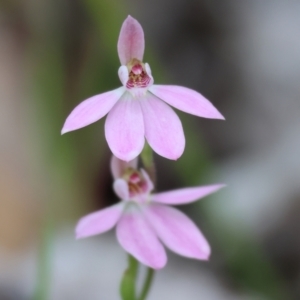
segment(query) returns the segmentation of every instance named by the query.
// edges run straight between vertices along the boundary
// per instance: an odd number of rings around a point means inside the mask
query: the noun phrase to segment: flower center
[[[123,176],[123,177],[127,182],[128,184],[130,197],[132,197],[143,194],[147,191],[147,183],[140,172],[131,168],[128,168]]]
[[[134,59],[128,64],[129,72],[129,78],[126,84],[127,89],[136,88],[146,88],[149,84],[151,80],[150,76],[148,75],[146,71],[143,63],[135,59]]]

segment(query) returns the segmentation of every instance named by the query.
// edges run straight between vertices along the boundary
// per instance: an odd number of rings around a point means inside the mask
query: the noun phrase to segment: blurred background
[[[185,186],[224,182],[229,186],[215,195],[181,208],[195,220],[211,243],[212,257],[209,263],[185,259],[170,253],[167,267],[157,273],[149,299],[266,300],[300,300],[300,157],[300,83],[300,2],[291,0],[240,1],[236,0],[155,0],[151,1],[117,0],[1,0],[0,5],[0,278],[0,300],[80,300],[106,300],[119,299],[118,289],[120,278],[126,266],[126,256],[118,245],[113,232],[75,242],[74,227],[81,216],[111,204],[117,200],[111,189],[112,179],[109,170],[110,153],[104,137],[104,120],[80,130],[60,136],[60,130],[69,112],[81,101],[91,96],[121,86],[117,74],[119,63],[116,46],[121,24],[128,14],[138,19],[144,28],[146,40],[145,62],[150,62],[155,83],[183,85],[195,89],[210,99],[226,118],[226,122],[198,118],[178,112],[183,123],[187,141],[186,150],[181,158],[175,162],[155,156],[157,163],[158,191]]]

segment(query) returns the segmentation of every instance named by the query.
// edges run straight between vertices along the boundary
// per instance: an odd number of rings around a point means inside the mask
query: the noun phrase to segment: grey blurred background
[[[0,300],[50,299],[61,300],[97,299],[106,300],[119,299],[118,290],[119,281],[126,266],[126,256],[117,243],[113,232],[81,241],[75,241],[73,230],[78,219],[85,214],[111,204],[117,200],[111,189],[112,179],[109,172],[110,153],[104,137],[103,120],[81,130],[60,137],[60,130],[66,117],[75,105],[92,95],[120,86],[117,74],[119,64],[116,45],[121,24],[128,14],[139,20],[145,30],[146,44],[145,61],[149,63],[156,83],[183,85],[197,90],[210,99],[226,118],[226,122],[202,119],[180,113],[187,140],[186,151],[176,163],[156,156],[159,191],[191,185],[224,182],[229,186],[217,194],[192,205],[182,207],[199,225],[212,245],[212,257],[209,263],[189,260],[169,253],[168,266],[157,273],[149,299],[266,300],[300,300],[300,183],[300,133],[300,2],[291,0],[240,1],[236,0],[155,0],[151,1],[119,0],[1,0],[0,5],[0,292]]]

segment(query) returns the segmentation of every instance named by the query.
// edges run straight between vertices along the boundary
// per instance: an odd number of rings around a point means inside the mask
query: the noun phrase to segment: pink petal
[[[144,125],[143,118],[139,102],[135,99],[133,99],[130,93],[126,92],[123,96],[110,111],[105,122],[105,134],[109,147],[115,156],[122,160],[129,161],[138,156],[142,150],[144,145]]]
[[[80,219],[76,227],[76,237],[77,239],[95,235],[103,233],[113,228],[119,219],[123,211],[124,203],[119,203],[112,206],[98,211],[90,214]]]
[[[219,119],[224,119],[224,118],[217,109],[213,106],[211,102],[209,101],[199,93],[191,89],[184,87],[179,86],[159,85],[154,85],[149,88],[149,91],[158,97],[174,107],[187,113],[206,118]]]
[[[140,101],[144,118],[145,130],[145,135],[148,142],[155,152],[164,157],[175,160],[179,158],[182,154],[184,150],[185,144],[185,139],[181,122],[175,112],[167,105],[162,101],[155,96],[150,93],[147,93],[146,97]]]
[[[154,188],[154,185],[148,174],[144,169],[140,169],[140,171],[145,180],[147,187],[145,191],[145,195],[146,193],[148,197],[148,195]]]
[[[151,228],[138,209],[132,205],[122,216],[120,220],[117,225],[117,237],[119,242],[124,249],[138,260],[144,264],[152,268],[157,269],[163,268],[165,266],[167,259],[164,247],[162,245]]]
[[[120,98],[125,91],[124,86],[119,88],[102,94],[96,95],[80,103],[71,113],[66,120],[61,133],[63,134],[67,132],[75,130],[86,126],[97,121],[109,112],[111,109]]]
[[[119,78],[122,84],[126,87],[126,84],[129,78],[129,71],[127,67],[128,66],[123,65],[121,67],[120,65],[118,72]]]
[[[144,49],[145,45],[144,38],[144,33],[142,28],[139,22],[130,16],[128,16],[122,25],[119,37],[118,44],[118,52],[120,60],[122,65],[125,65],[130,62],[131,59],[135,58],[141,61],[143,60]]]
[[[126,169],[129,168],[137,169],[138,162],[138,158],[136,158],[128,162],[126,162],[122,160],[119,159],[113,155],[112,154],[111,163],[111,171],[114,179],[116,179],[122,177]]]
[[[115,180],[113,184],[113,188],[116,194],[117,194],[120,199],[124,200],[128,200],[129,198],[129,188],[127,182],[123,179],[122,179],[118,178],[120,179]]]
[[[158,204],[151,204],[148,208],[144,210],[145,216],[160,239],[169,249],[183,256],[204,260],[208,260],[210,253],[210,246],[200,231],[196,226],[191,219],[177,209]]]
[[[217,191],[225,186],[224,184],[218,184],[214,185],[204,186],[179,189],[167,192],[157,193],[158,194],[153,194],[151,198],[152,201],[158,202],[166,204],[171,204],[173,205],[190,203],[195,201]]]

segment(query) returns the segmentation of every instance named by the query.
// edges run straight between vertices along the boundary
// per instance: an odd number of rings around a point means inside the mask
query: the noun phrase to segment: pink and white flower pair
[[[109,147],[115,156],[126,161],[132,160],[140,154],[144,146],[145,138],[154,151],[160,155],[169,159],[177,159],[182,155],[185,145],[185,139],[180,119],[168,104],[187,113],[206,118],[225,119],[212,104],[198,92],[184,87],[167,85],[155,85],[149,64],[143,63],[144,45],[144,32],[139,22],[128,15],[122,26],[118,42],[118,52],[121,63],[118,73],[123,86],[112,91],[94,96],[80,103],[71,113],[66,120],[62,130],[64,133],[84,127],[100,119],[108,114],[105,124],[105,134]]]
[[[90,214],[82,218],[79,222],[76,228],[76,234],[77,238],[82,238],[106,232],[116,226],[116,232],[118,241],[124,249],[142,263],[152,268],[157,269],[164,267],[167,261],[166,253],[162,243],[171,250],[180,255],[191,258],[206,260],[210,257],[210,246],[203,235],[193,222],[184,214],[177,209],[168,206],[173,205],[190,203],[206,196],[218,190],[224,186],[223,184],[185,188],[167,192],[159,193],[151,193],[153,185],[148,175],[143,169],[137,171],[137,159],[131,161],[127,163],[118,159],[113,157],[111,163],[111,168],[114,179],[114,190],[121,200],[121,202],[112,206]]]

